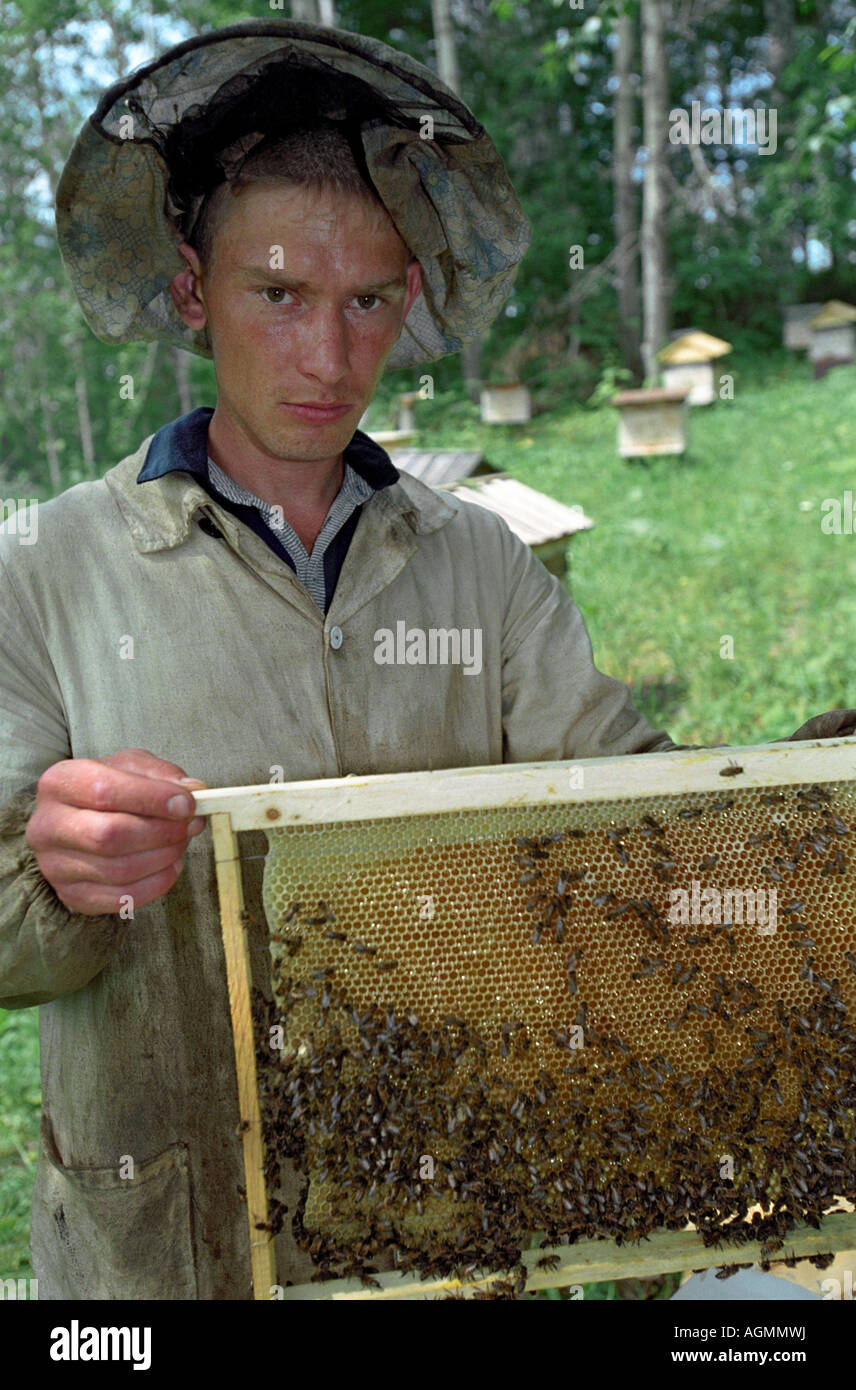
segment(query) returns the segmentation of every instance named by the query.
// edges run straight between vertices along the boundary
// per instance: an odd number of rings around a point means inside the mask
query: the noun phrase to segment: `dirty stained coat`
[[[23,836],[40,774],[61,758],[94,758],[137,746],[174,762],[213,788],[285,780],[644,752],[675,747],[632,707],[626,687],[596,671],[582,617],[565,590],[496,514],[433,490],[405,473],[365,503],[327,615],[319,609],[285,563],[183,470],[137,486],[150,440],[97,481],[80,484],[38,508],[38,543],[0,533],[0,1007],[40,1006],[43,1121],[32,1221],[32,1258],[43,1299],[244,1299],[252,1296],[235,1071],[210,832],[191,840],[182,874],[170,893],[124,920],[71,913],[44,880]],[[402,621],[409,627],[481,629],[483,666],[477,675],[458,665],[377,664],[375,634]],[[288,1218],[276,1250],[280,1281],[307,1279],[313,1267],[292,1241]],[[245,864],[247,905],[260,916],[261,858]],[[257,831],[241,837],[242,854],[263,855],[267,840]],[[263,980],[267,942],[253,939],[254,967]]]

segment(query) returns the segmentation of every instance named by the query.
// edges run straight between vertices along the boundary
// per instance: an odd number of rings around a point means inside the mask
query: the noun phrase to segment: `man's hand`
[[[187,776],[180,767],[141,749],[128,749],[100,759],[65,759],[49,767],[38,780],[36,808],[28,821],[25,838],[45,878],[68,909],[93,916],[119,912],[123,895],[130,895],[136,909],[167,893],[179,876],[189,839],[203,831],[206,820],[193,814],[193,797],[176,783]],[[207,786],[204,782],[194,780],[195,789]]]

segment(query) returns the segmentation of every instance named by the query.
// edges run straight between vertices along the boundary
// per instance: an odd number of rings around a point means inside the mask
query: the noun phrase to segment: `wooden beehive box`
[[[612,404],[619,410],[618,437],[618,452],[623,457],[642,457],[661,454],[679,454],[685,451],[687,443],[687,388],[677,389],[664,388],[636,389],[622,392],[613,397]]]
[[[856,354],[856,307],[840,301],[830,301],[810,321],[812,333],[808,356],[815,366],[815,377],[821,377],[833,366],[850,364]]]
[[[783,346],[796,350],[809,349],[812,339],[812,331],[810,320],[824,307],[819,301],[788,306],[784,308],[783,331]]]
[[[395,461],[398,468],[430,486],[450,491],[456,496],[500,514],[514,533],[527,544],[550,572],[563,579],[567,572],[567,550],[571,538],[580,531],[590,529],[593,523],[580,507],[570,507],[510,477],[490,464],[481,451],[413,450],[404,449],[396,453]]]
[[[676,336],[658,355],[662,368],[663,386],[668,389],[687,391],[687,404],[691,406],[711,404],[716,398],[714,379],[713,361],[731,350],[731,344],[706,333],[698,331],[691,331]]]
[[[510,382],[484,386],[480,393],[481,420],[488,424],[516,424],[529,422],[532,415],[532,404],[529,388],[520,382]]]
[[[504,474],[495,473],[487,476],[474,478],[447,486],[447,490],[468,502],[482,506],[503,517],[510,529],[528,545],[549,571],[561,579],[566,578],[568,546],[573,536],[592,527],[593,523],[580,506],[570,507]]]

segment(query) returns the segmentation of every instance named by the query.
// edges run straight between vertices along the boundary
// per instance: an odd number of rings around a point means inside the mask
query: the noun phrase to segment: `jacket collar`
[[[103,477],[131,532],[136,548],[142,553],[172,548],[187,539],[194,513],[201,508],[215,509],[218,522],[236,544],[239,523],[233,514],[219,507],[198,478],[207,478],[207,431],[213,408],[202,407],[175,420],[144,440],[136,452],[124,458]],[[397,470],[381,447],[359,430],[345,450],[346,461],[375,487],[375,493],[364,505],[391,519],[400,514],[415,534],[428,534],[447,524],[458,508],[419,480]]]
[[[204,478],[208,478],[207,449],[208,426],[215,410],[211,407],[200,407],[161,428],[152,438],[145,462],[137,478],[139,484],[164,476],[170,471],[185,470]],[[377,490],[398,481],[399,473],[382,447],[358,429],[344,451],[345,460]]]

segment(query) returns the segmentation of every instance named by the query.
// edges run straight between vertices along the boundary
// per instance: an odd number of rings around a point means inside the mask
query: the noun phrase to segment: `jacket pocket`
[[[33,1264],[42,1298],[78,1300],[185,1300],[198,1298],[192,1233],[190,1172],[187,1146],[179,1142],[142,1162],[134,1161],[133,1176],[121,1176],[119,1165],[107,1168],[73,1168],[61,1163],[48,1118],[43,1117],[38,1171],[35,1184],[31,1240]]]

